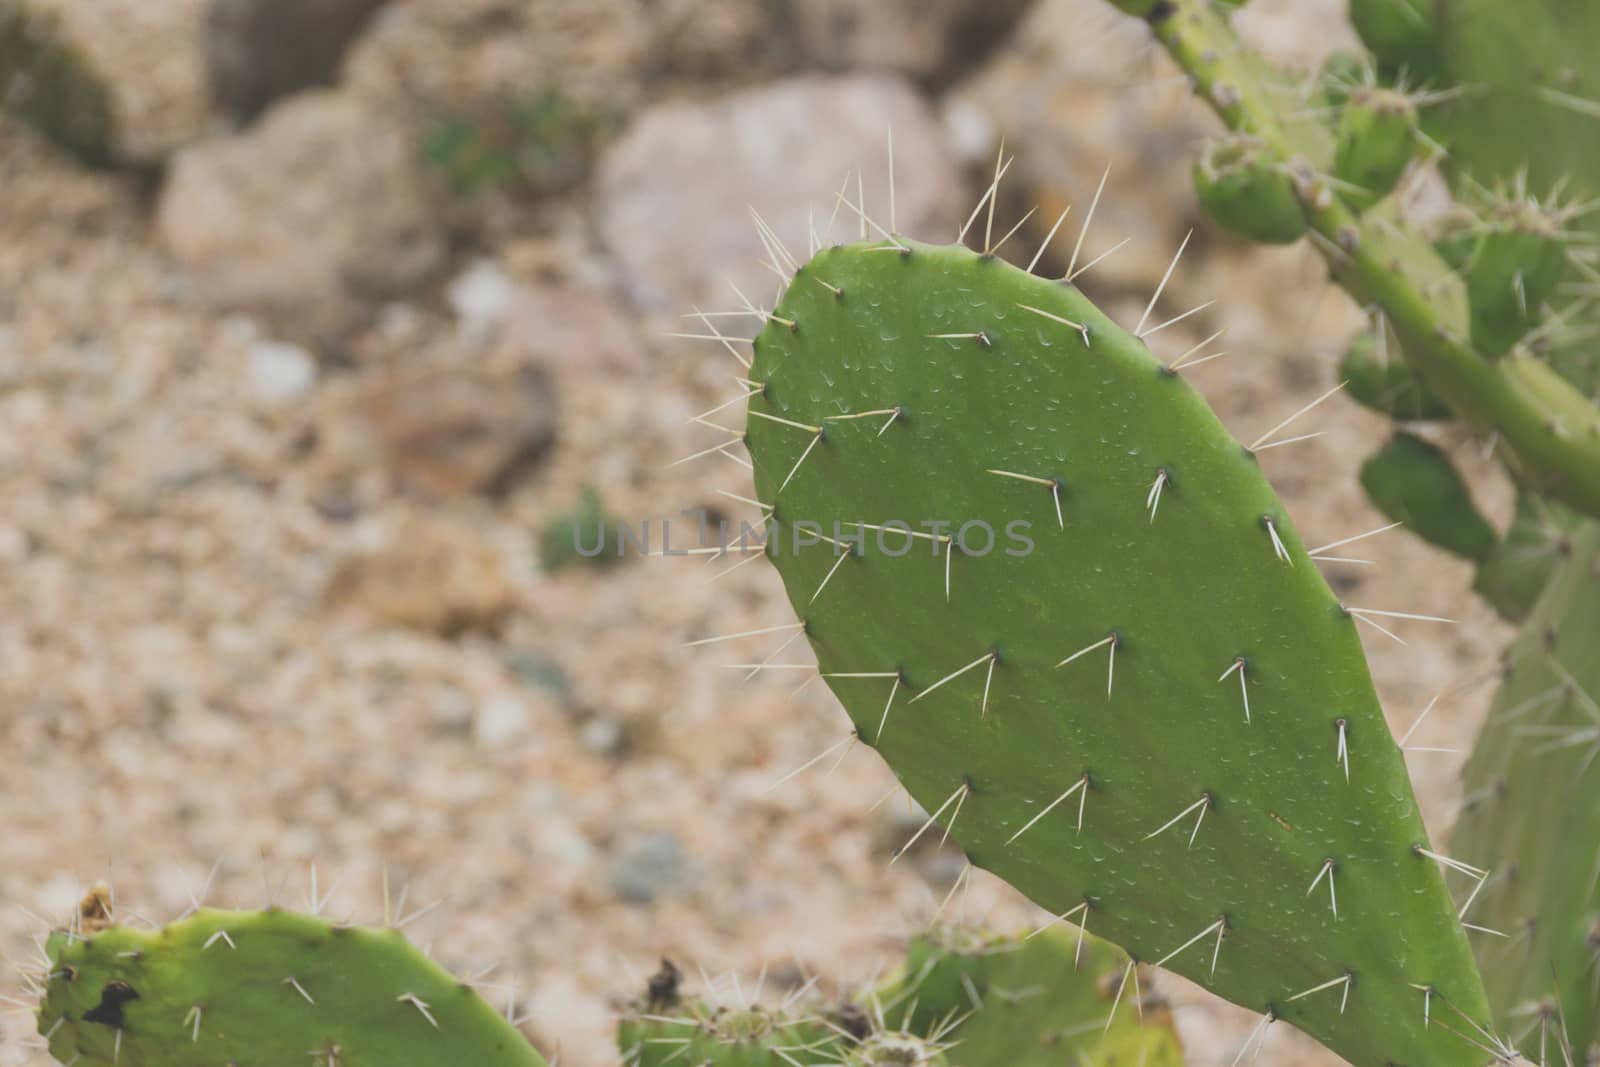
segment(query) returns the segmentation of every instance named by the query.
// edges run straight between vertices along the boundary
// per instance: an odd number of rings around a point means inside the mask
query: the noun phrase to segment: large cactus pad
[[[1238,1003],[1298,1024],[1356,1064],[1477,1063],[1487,1011],[1469,947],[1424,831],[1401,758],[1377,702],[1357,634],[1358,614],[1332,595],[1252,455],[1229,435],[1197,392],[1075,290],[965,249],[900,241],[827,248],[799,270],[756,342],[747,438],[760,500],[775,509],[769,549],[822,669],[858,729],[972,858],[1057,913],[1069,912],[1146,963],[1162,963]]]
[[[56,932],[47,943],[52,966],[38,1018],[52,1055],[63,1064],[133,1067],[272,1067],[299,1063],[318,1067],[424,1067],[471,1064],[487,1067],[544,1067],[545,1061],[511,1025],[473,990],[414,949],[399,931],[339,926],[312,916],[281,911],[243,912],[204,910],[155,932],[116,926],[90,933]]]

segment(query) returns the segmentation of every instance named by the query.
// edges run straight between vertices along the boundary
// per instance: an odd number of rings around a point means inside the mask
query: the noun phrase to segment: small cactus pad
[[[1504,200],[1495,205],[1481,231],[1465,269],[1471,313],[1471,334],[1474,344],[1490,356],[1500,356],[1543,319],[1545,303],[1553,297],[1567,272],[1567,241],[1561,232],[1561,218],[1526,200]]]
[[[681,996],[681,972],[673,963],[664,960],[661,969],[651,978],[646,993],[623,1011],[618,1028],[618,1048],[627,1067],[668,1067],[673,1064],[710,1065],[717,1067],[787,1067],[841,1063],[846,1048],[865,1035],[865,1028],[854,1034],[819,1013],[791,1013],[755,1005],[733,1007]]]
[[[1374,411],[1402,421],[1448,420],[1453,414],[1450,408],[1435,394],[1420,382],[1394,343],[1390,342],[1386,351],[1381,351],[1373,334],[1368,332],[1359,335],[1351,342],[1340,362],[1339,377],[1346,382],[1346,392],[1355,400]]]
[[[952,1023],[948,1059],[954,1067],[1051,1067],[1066,1063],[1089,1067],[1142,1063],[1150,1067],[1180,1067],[1183,1054],[1166,1007],[1133,980],[1128,957],[1110,944],[1059,925],[1023,938],[998,937],[963,928],[938,928],[913,940],[900,978],[877,994],[886,1022],[923,1034]]]
[[[58,1062],[86,1067],[276,1067],[308,1063],[317,1067],[456,1067],[542,1067],[546,1063],[523,1036],[480,996],[413,948],[400,932],[339,926],[315,917],[276,910],[253,912],[203,910],[158,930],[83,927],[83,933],[55,932],[47,942],[52,968],[39,1012],[39,1028]]]
[[[1252,240],[1278,244],[1292,243],[1306,234],[1306,218],[1287,167],[1271,158],[1263,158],[1261,142],[1247,136],[1232,135],[1209,142],[1196,164],[1194,176],[1198,200],[1210,216],[1227,230]]]
[[[1498,536],[1478,510],[1465,483],[1446,454],[1440,448],[1414,434],[1398,432],[1360,468],[1360,481],[1370,500],[1387,518],[1404,524],[1410,532],[1441,549],[1470,561],[1486,560],[1497,546]]]
[[[1417,140],[1417,112],[1415,104],[1405,94],[1392,89],[1363,86],[1352,93],[1341,112],[1334,170],[1335,176],[1347,185],[1346,198],[1358,209],[1364,208],[1393,190],[1415,153]]]
[[[1363,617],[1332,594],[1251,453],[1230,436],[1197,392],[1072,287],[1030,275],[993,256],[899,240],[825,249],[799,269],[755,343],[747,440],[759,499],[774,511],[768,548],[822,670],[856,727],[971,858],[1057,914],[1073,911],[1140,961],[1168,966],[1236,1002],[1301,1026],[1356,1065],[1476,1063],[1471,1033],[1488,1015],[1469,949],[1371,683],[1356,627]]]
[[[1462,811],[1451,841],[1462,857],[1493,871],[1466,913],[1466,920],[1501,932],[1478,944],[1480,964],[1497,1017],[1513,1022],[1524,1053],[1549,1063],[1562,1062],[1557,1051],[1563,1022],[1577,1063],[1594,1062],[1589,1051],[1600,1039],[1600,1000],[1594,980],[1600,949],[1600,734],[1600,524],[1589,522],[1573,534],[1564,559],[1519,633],[1503,682],[1464,773]]]

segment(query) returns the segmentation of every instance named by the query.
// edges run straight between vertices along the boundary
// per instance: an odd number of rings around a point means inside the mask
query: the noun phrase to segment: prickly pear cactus
[[[1600,674],[1600,526],[1589,524],[1569,544],[1564,558],[1509,654],[1503,682],[1463,776],[1464,803],[1452,841],[1465,856],[1492,858],[1498,868],[1473,904],[1472,919],[1505,935],[1480,945],[1482,969],[1496,1014],[1517,1027],[1521,1046],[1529,1056],[1554,1063],[1563,1027],[1580,1063],[1600,1041],[1600,995],[1594,978],[1600,951],[1600,804]]]
[[[47,948],[52,964],[39,1012],[39,1030],[57,1061],[82,1067],[177,1067],[195,1064],[261,1067],[308,1063],[329,1067],[379,1067],[474,1064],[486,1067],[542,1067],[546,1063],[519,1032],[473,990],[414,949],[400,932],[335,925],[319,918],[277,910],[238,912],[207,909],[155,931],[103,925],[91,917],[49,937]]]
[[[953,1067],[1052,1067],[1064,1063],[1095,1067],[1142,1063],[1150,1067],[1181,1067],[1182,1051],[1166,1005],[1140,988],[1127,956],[1099,938],[1081,937],[1062,925],[1021,937],[1000,937],[965,928],[937,928],[913,940],[899,978],[875,994],[874,1010],[892,1025],[926,1034],[948,1024],[952,1046],[946,1055]]]
[[[1422,438],[1402,431],[1397,433],[1361,467],[1360,480],[1371,502],[1390,519],[1405,524],[1413,533],[1432,544],[1459,557],[1476,562],[1486,560],[1498,545],[1498,536],[1473,503],[1469,489],[1443,450]]]
[[[746,441],[775,530],[767,545],[825,677],[869,743],[971,858],[1056,913],[1070,913],[1141,961],[1169,967],[1232,1000],[1305,1029],[1355,1064],[1478,1063],[1490,1027],[1468,944],[1371,685],[1356,627],[1387,617],[1338,602],[1256,463],[1184,379],[1157,361],[1138,337],[1115,324],[1071,286],[1034,277],[992,256],[898,239],[825,249],[799,269],[755,343]]]

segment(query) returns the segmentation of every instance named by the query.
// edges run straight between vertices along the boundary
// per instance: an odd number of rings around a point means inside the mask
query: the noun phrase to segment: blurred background
[[[1210,228],[1193,205],[1189,160],[1214,122],[1138,24],[1094,0],[30,0],[24,28],[0,6],[0,65],[20,41],[52,40],[54,79],[11,84],[0,133],[0,950],[24,967],[43,923],[62,920],[95,879],[113,882],[120,908],[160,923],[191,904],[306,906],[313,865],[333,915],[379,916],[383,870],[423,915],[407,929],[445,963],[513,989],[535,1042],[567,1067],[614,1064],[611,1010],[662,958],[785,990],[817,974],[829,985],[867,979],[933,914],[1014,929],[1043,921],[1037,910],[929,838],[891,868],[888,857],[923,821],[872,752],[843,744],[849,722],[823,687],[781,670],[750,676],[728,664],[806,657],[784,634],[690,649],[686,641],[790,621],[775,573],[732,557],[585,559],[572,551],[574,524],[675,519],[684,507],[751,521],[749,472],[725,454],[669,465],[724,438],[687,420],[738,395],[736,362],[718,345],[665,336],[705,329],[682,313],[772,300],[751,206],[798,252],[829,220],[845,175],[859,172],[869,213],[888,214],[886,131],[893,125],[899,229],[922,240],[949,241],[991,179],[998,147],[1016,155],[998,200],[997,228],[1040,206],[1003,252],[1025,264],[1064,205],[1077,205],[1038,269],[1061,275],[1106,166],[1112,169],[1078,263],[1121,245],[1081,281],[1114,316],[1136,320],[1184,234],[1195,233],[1157,313],[1217,302],[1153,339],[1169,358],[1226,326],[1217,359],[1191,377],[1245,441],[1332,386],[1336,356],[1363,321],[1307,248],[1251,249]],[[1395,534],[1363,544],[1373,566],[1330,565],[1329,580],[1356,603],[1453,617],[1455,626],[1401,623],[1405,647],[1364,631],[1396,734],[1438,693],[1448,692],[1412,743],[1447,750],[1471,736],[1488,694],[1473,685],[1507,635],[1469,591],[1468,566]],[[1381,526],[1353,475],[1382,421],[1336,397],[1300,426],[1324,435],[1261,457],[1311,544]],[[1239,18],[1247,37],[1280,61],[1308,68],[1352,38],[1338,0],[1255,0]],[[1255,1020],[1163,975],[1195,1063],[1230,1060]],[[1448,826],[1461,754],[1417,751],[1410,762],[1431,827]],[[19,119],[44,83],[66,86],[54,117],[72,130],[65,150]],[[32,1063],[30,1016],[0,1015],[0,1066]],[[1493,502],[1498,472],[1448,429],[1439,438]],[[1281,1026],[1269,1032],[1267,1063],[1330,1062]],[[753,320],[711,320],[747,337]]]

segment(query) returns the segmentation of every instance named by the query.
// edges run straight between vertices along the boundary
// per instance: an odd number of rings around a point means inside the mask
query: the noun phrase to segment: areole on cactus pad
[[[1357,622],[1383,623],[1385,612],[1343,605],[1329,589],[1250,450],[1236,442],[1184,377],[1155,359],[1139,337],[1115,324],[1077,290],[959,246],[938,247],[897,238],[825,249],[799,268],[755,343],[747,440],[760,501],[773,512],[768,548],[820,666],[863,740],[881,753],[911,793],[980,866],[1146,962],[1168,967],[1240,1004],[1303,1028],[1356,1064],[1474,1064],[1492,1047],[1483,992],[1443,874],[1454,862],[1431,851],[1401,758],[1376,699],[1357,634]]]

